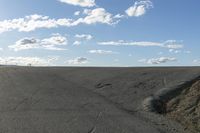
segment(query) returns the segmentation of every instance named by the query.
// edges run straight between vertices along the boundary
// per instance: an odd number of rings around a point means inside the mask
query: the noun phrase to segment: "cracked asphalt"
[[[170,68],[165,67],[161,68],[105,68],[53,67],[34,67],[0,66],[0,133],[170,133],[187,133],[180,124],[161,115],[144,112],[141,107],[141,104],[144,99],[160,89],[166,87],[175,85],[185,80],[189,80],[200,75],[200,68],[197,67],[183,68],[178,67]]]

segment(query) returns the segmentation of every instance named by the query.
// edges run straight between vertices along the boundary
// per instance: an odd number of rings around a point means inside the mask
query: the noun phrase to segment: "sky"
[[[37,66],[109,66],[126,67],[149,66],[200,66],[200,44],[199,46],[200,38],[200,1],[198,0],[119,0],[41,0],[0,0],[0,64],[8,65]]]

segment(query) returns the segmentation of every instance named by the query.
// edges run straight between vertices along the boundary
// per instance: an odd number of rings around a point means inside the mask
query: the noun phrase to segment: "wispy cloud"
[[[76,34],[75,37],[81,39],[88,40],[90,40],[94,37],[92,35],[88,34]]]
[[[29,38],[24,38],[19,40],[13,45],[8,46],[9,48],[14,50],[17,51],[32,49],[38,49],[55,50],[66,50],[66,49],[58,47],[58,46],[62,46],[67,45],[68,42],[66,37],[59,35],[53,35],[52,37],[43,39],[39,40],[41,39]]]
[[[190,51],[184,51],[184,53],[189,54],[193,53]]]
[[[87,7],[92,7],[96,5],[95,2],[95,0],[58,0],[61,2],[72,5],[76,6]]]
[[[181,53],[181,50],[169,49],[170,54],[171,53],[175,53],[176,54]]]
[[[175,61],[177,61],[177,59],[173,57],[161,57],[157,58],[145,59],[143,59],[140,60],[138,61],[146,64],[158,64],[170,62]]]
[[[146,41],[140,42],[130,42],[122,40],[118,40],[120,41],[110,41],[102,42],[98,42],[99,45],[106,45],[121,46],[163,46],[163,44],[156,42],[144,42]]]
[[[137,17],[141,16],[145,14],[147,10],[153,7],[153,3],[149,0],[138,0],[140,1],[136,1],[133,6],[130,7],[125,11],[128,16],[133,17],[131,16]]]
[[[76,41],[72,44],[77,46],[81,45],[81,42],[80,41]]]
[[[173,42],[170,40],[168,40],[164,42],[148,42],[144,41],[138,42],[128,41],[121,40],[117,41],[110,41],[102,42],[98,42],[99,45],[104,45],[119,46],[135,46],[150,47],[160,47],[172,49],[180,49],[184,47],[182,46],[184,45],[180,44],[180,42],[173,40]]]
[[[190,54],[191,52],[192,51],[184,50],[185,51],[181,50],[173,49],[169,49],[169,51],[170,53],[179,54],[179,53]]]
[[[83,64],[88,63],[88,58],[84,57],[78,57],[74,59],[67,60],[66,63],[72,65],[79,65]]]
[[[182,41],[170,40],[168,40],[163,43],[164,44],[166,48],[173,49],[179,49],[183,48],[183,47],[182,43],[181,45]]]
[[[0,57],[0,64],[5,65],[20,65],[25,66],[29,65],[36,66],[44,66],[51,65],[52,62],[56,60],[54,59],[49,59],[51,58],[46,59],[37,57]]]
[[[124,16],[126,15],[119,14],[118,14],[113,17],[119,19],[126,17]]]
[[[194,58],[193,63],[198,64],[200,64],[200,59],[195,59]]]
[[[94,54],[118,54],[118,52],[116,52],[108,50],[92,50],[88,51],[89,53]]]
[[[17,30],[20,32],[28,32],[33,31],[37,29],[44,28],[56,28],[61,26],[65,27],[69,27],[76,26],[82,24],[87,24],[87,25],[99,23],[104,24],[112,25],[117,23],[118,21],[118,19],[114,18],[114,17],[111,13],[107,12],[104,8],[96,8],[92,10],[88,9],[87,8],[87,13],[85,10],[85,17],[79,18],[77,20],[66,18],[54,19],[56,18],[49,18],[49,16],[45,16],[36,14],[24,17],[25,18],[21,18],[6,20],[0,21],[0,33],[16,30]]]

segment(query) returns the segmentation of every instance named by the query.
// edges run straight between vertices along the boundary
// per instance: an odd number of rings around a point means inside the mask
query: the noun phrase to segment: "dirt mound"
[[[192,85],[192,86],[185,89],[181,92],[181,94],[174,98],[169,101],[166,105],[166,114],[168,118],[174,119],[183,125],[184,125],[186,131],[187,130],[191,130],[191,131],[196,133],[197,132],[199,133],[200,131],[200,80],[196,82]]]

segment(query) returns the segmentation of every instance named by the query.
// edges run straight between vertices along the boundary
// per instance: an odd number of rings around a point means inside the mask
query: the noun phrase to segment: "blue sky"
[[[199,0],[122,0],[48,0],[0,0],[0,64],[8,64],[44,66],[97,66],[196,66],[200,65],[200,55],[198,51],[200,48],[199,41],[200,29],[199,31],[200,18],[199,14],[200,10],[199,6],[200,2]]]

